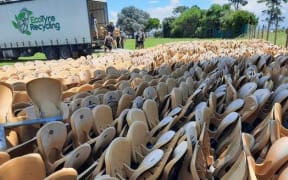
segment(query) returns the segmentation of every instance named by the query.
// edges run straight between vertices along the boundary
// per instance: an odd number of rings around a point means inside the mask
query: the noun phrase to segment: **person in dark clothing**
[[[113,39],[110,32],[109,31],[104,40],[104,47],[105,45],[104,51],[107,52],[107,48],[108,49],[110,53],[112,49]]]
[[[140,40],[139,42],[140,38],[140,33],[138,32],[136,32],[135,37],[135,49],[139,49],[140,47]]]
[[[144,49],[145,34],[145,33],[143,29],[142,28],[139,34],[139,47],[140,49]]]
[[[107,32],[110,32],[112,36],[115,28],[113,22],[111,22],[106,26]]]

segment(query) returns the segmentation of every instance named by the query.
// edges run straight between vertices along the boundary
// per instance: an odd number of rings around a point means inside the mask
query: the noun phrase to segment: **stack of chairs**
[[[1,123],[17,122],[29,119],[49,118],[61,116],[62,121],[6,129],[6,139],[10,147],[0,153],[0,179],[55,179],[59,178],[82,179],[270,179],[285,179],[288,175],[287,131],[288,85],[287,73],[288,55],[255,55],[247,57],[220,57],[198,61],[192,61],[185,57],[185,53],[171,47],[166,52],[166,56],[153,59],[153,67],[148,68],[118,69],[112,66],[92,71],[81,71],[81,78],[70,79],[43,77],[31,80],[26,83],[0,84],[1,105]],[[208,51],[222,51],[218,45]],[[232,42],[225,45],[237,48],[237,43]],[[26,95],[16,95],[19,91]],[[207,42],[205,46],[212,48]],[[200,48],[194,52],[204,50]],[[140,55],[143,50],[137,51]]]

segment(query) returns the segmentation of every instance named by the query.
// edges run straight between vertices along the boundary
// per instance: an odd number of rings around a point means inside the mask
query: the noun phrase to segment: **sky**
[[[149,13],[151,17],[160,19],[161,22],[165,17],[172,16],[172,9],[180,5],[184,5],[190,7],[194,5],[198,5],[202,9],[208,9],[213,3],[224,4],[228,2],[228,0],[107,0],[108,6],[109,20],[115,23],[117,22],[117,15],[121,10],[123,8],[129,6],[134,6],[145,11]],[[256,0],[248,0],[248,4],[240,9],[249,11],[255,13],[258,18],[260,19],[259,24],[267,23],[261,19],[265,19],[262,12],[265,8],[265,4],[258,4]],[[283,16],[285,16],[285,20],[281,23],[281,27],[283,26],[288,27],[288,3],[283,5],[282,10]]]

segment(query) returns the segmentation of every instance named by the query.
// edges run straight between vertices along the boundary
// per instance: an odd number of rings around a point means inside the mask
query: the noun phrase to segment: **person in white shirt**
[[[98,38],[98,33],[97,24],[97,20],[93,15],[93,13],[91,13],[90,16],[90,28],[91,26],[93,33],[92,31],[93,39],[95,36],[97,40]]]

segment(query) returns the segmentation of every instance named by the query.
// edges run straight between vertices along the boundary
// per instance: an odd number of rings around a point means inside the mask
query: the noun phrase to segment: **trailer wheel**
[[[55,59],[53,60],[59,59],[59,55],[58,48],[54,47],[47,47],[45,51],[46,58],[49,60]]]
[[[15,61],[16,59],[17,61],[20,55],[20,50],[18,49],[12,49],[12,53],[10,57],[11,59]]]
[[[71,56],[71,52],[69,46],[61,46],[59,49],[60,53],[60,57],[64,59],[71,58],[72,54]]]
[[[0,60],[3,60],[4,59],[2,51],[0,51]]]
[[[79,51],[77,50],[73,50],[72,53],[72,58],[75,59],[79,58],[80,56],[79,55]]]

